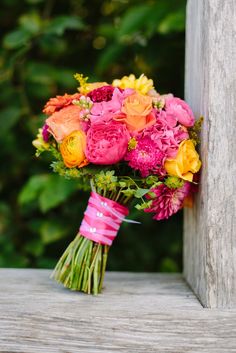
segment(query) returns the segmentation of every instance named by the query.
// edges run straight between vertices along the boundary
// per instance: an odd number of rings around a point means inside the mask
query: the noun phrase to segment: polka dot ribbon
[[[91,192],[87,208],[84,214],[84,217],[79,230],[80,234],[89,239],[97,243],[111,246],[113,241],[115,238],[122,222],[125,221],[131,223],[141,223],[131,220],[126,220],[124,216],[127,216],[129,212],[128,208],[114,201],[104,197],[94,192]]]

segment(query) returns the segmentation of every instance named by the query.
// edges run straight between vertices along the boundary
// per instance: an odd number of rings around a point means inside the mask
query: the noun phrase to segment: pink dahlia
[[[157,115],[156,123],[150,127],[145,129],[142,133],[142,136],[146,136],[150,137],[153,142],[154,142],[157,149],[163,152],[166,158],[174,158],[176,155],[180,144],[184,139],[188,139],[189,136],[186,128],[180,125],[177,125],[177,119],[171,115],[167,114],[168,113],[164,111],[160,111]]]
[[[98,123],[91,125],[87,133],[87,144],[85,153],[87,158],[89,162],[100,165],[104,165],[115,164],[123,159],[128,147],[128,142],[130,138],[130,135],[125,125],[114,121],[111,121],[107,123]]]
[[[150,207],[143,211],[150,213],[155,213],[152,219],[159,220],[166,219],[177,212],[183,207],[184,199],[189,195],[191,187],[191,183],[185,182],[183,186],[179,188],[175,189],[169,188],[164,184],[162,184],[155,188],[151,190],[155,195],[156,197],[154,198]],[[151,197],[146,197],[149,198]]]
[[[128,165],[132,168],[140,171],[142,177],[145,177],[152,173],[155,174],[164,175],[165,171],[163,166],[164,164],[164,153],[157,148],[155,142],[148,137],[138,137],[137,140],[137,144],[135,148],[128,152],[125,157],[125,160],[129,162]]]
[[[110,85],[106,85],[93,90],[88,93],[87,96],[94,102],[110,101],[112,98],[113,92],[115,88],[114,87]]]
[[[179,98],[173,97],[174,98],[170,98],[166,99],[165,104],[165,109],[168,114],[173,116],[177,119],[179,123],[187,127],[190,127],[194,125],[194,116],[192,111],[188,104],[184,101]]]

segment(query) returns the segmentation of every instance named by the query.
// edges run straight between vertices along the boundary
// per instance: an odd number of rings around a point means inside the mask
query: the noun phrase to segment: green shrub
[[[46,161],[36,160],[31,142],[44,119],[41,110],[48,98],[65,92],[71,93],[76,91],[76,82],[73,78],[74,72],[82,72],[93,80],[110,80],[132,72],[138,75],[143,72],[154,79],[156,87],[160,92],[172,92],[179,96],[183,96],[185,0],[148,0],[144,2],[139,0],[87,1],[72,0],[68,1],[42,0],[2,0],[0,18],[2,36],[0,54],[0,135],[1,146],[0,151],[0,266],[19,267],[52,267],[65,247],[76,234],[88,196],[86,192],[78,194],[76,182],[67,181],[52,174]],[[108,268],[116,270],[153,271],[181,271],[182,223],[181,215],[174,216],[167,222],[153,222],[149,214],[141,217],[142,226],[124,224],[109,257]],[[141,219],[137,210],[130,215],[134,219]]]

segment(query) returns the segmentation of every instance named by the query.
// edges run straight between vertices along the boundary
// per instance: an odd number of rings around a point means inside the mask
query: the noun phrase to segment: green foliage
[[[185,0],[148,0],[144,2],[140,0],[115,1],[33,0],[2,0],[0,13],[1,33],[0,64],[0,142],[0,266],[18,267],[52,267],[67,245],[77,232],[89,193],[78,192],[78,186],[83,185],[83,190],[89,190],[87,175],[93,175],[99,171],[99,167],[87,166],[83,175],[72,169],[64,168],[54,153],[54,161],[50,169],[51,158],[47,151],[44,159],[36,160],[32,141],[36,136],[38,128],[42,127],[45,117],[41,112],[44,105],[49,98],[59,94],[76,92],[78,84],[72,75],[81,71],[92,80],[103,80],[110,81],[132,72],[137,75],[144,73],[154,79],[157,88],[161,93],[170,91],[181,98],[183,90]],[[143,222],[140,226],[123,224],[120,234],[110,252],[108,268],[118,270],[155,271],[158,270],[171,271],[181,270],[181,216],[177,215],[166,222],[150,221],[150,214],[141,216],[141,212],[133,208],[130,218]],[[140,197],[140,204],[136,208],[144,208],[142,198],[154,183],[159,183],[151,176],[143,190],[138,189],[130,180],[118,180],[125,196],[135,193]],[[53,170],[69,179],[65,179],[52,172]]]
[[[67,200],[70,195],[78,189],[77,183],[73,180],[67,180],[56,175],[50,174],[44,175],[38,175],[32,176],[24,186],[19,195],[19,203],[22,205],[27,204],[33,201],[37,200],[40,210],[44,213],[53,208],[59,205],[66,200]]]
[[[200,143],[200,133],[204,119],[202,115],[200,118],[195,121],[194,125],[191,129],[190,127],[189,135],[193,142],[195,146],[199,145]]]

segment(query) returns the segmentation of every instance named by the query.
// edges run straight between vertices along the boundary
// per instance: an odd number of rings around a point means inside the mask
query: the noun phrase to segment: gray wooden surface
[[[160,352],[183,353],[187,352],[216,353],[225,353],[236,352],[236,310],[214,310],[204,309],[183,280],[181,275],[175,274],[146,274],[124,273],[106,273],[104,293],[96,297],[66,290],[49,279],[50,270],[28,270],[0,269],[0,352],[49,353],[59,352],[64,353],[111,353],[116,352],[129,353]]]
[[[200,191],[196,198],[195,207],[185,212],[184,260],[184,272],[187,280],[205,307],[236,307],[236,168],[236,145],[235,141],[236,131],[236,0],[189,0],[187,8],[186,53],[185,97],[192,107],[197,116],[203,115],[205,119],[202,131],[201,157],[203,162]]]

